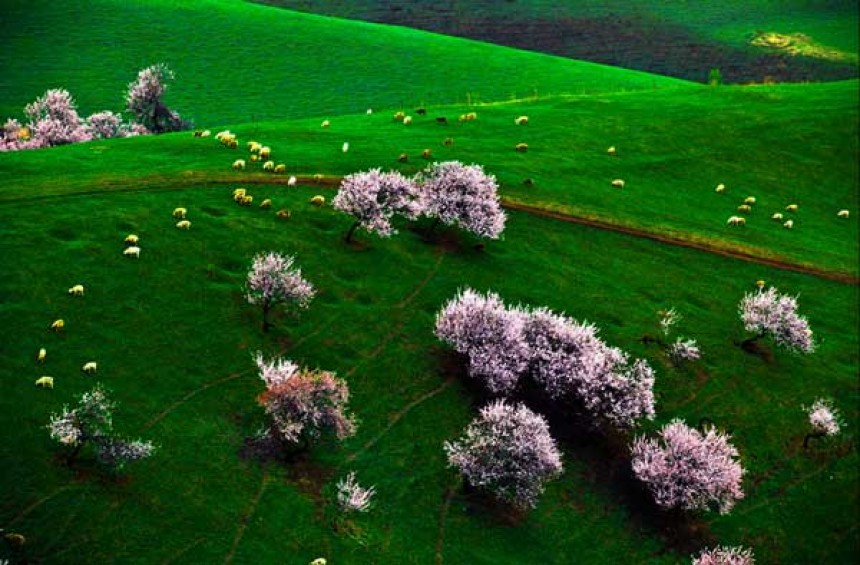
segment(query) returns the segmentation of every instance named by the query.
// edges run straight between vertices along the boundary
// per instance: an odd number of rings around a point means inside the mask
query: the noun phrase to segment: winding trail
[[[440,511],[439,522],[439,529],[435,549],[435,565],[441,565],[443,562],[442,550],[443,551],[447,516],[449,511],[453,496],[455,491],[454,487],[449,485],[446,490],[445,497]]]
[[[36,501],[27,507],[9,521],[6,525],[7,528],[28,515],[41,505],[49,501],[61,493],[74,488],[76,484],[72,483],[69,483],[58,488],[51,493]]]
[[[259,489],[250,506],[241,519],[230,550],[225,557],[224,562],[226,564],[232,563],[239,545],[250,521],[255,513],[269,482],[269,474],[267,470],[262,477]]]

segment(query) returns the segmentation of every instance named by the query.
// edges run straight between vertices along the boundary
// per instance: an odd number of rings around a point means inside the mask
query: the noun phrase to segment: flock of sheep
[[[795,221],[794,218],[786,219],[784,212],[774,212],[771,216],[771,220],[782,224],[785,229],[793,229]],[[752,196],[748,196],[744,200],[737,208],[737,212],[741,214],[750,214],[756,202],[756,198]],[[732,215],[727,219],[727,224],[733,226],[746,226],[746,216]],[[792,203],[785,206],[785,212],[793,214],[797,213],[799,208],[797,204]],[[842,209],[837,212],[837,217],[841,219],[846,219],[850,217],[850,212],[846,209]],[[726,188],[725,184],[721,183],[715,187],[715,192],[722,194],[726,192]]]
[[[44,375],[36,379],[35,386],[54,389],[54,379],[52,376]],[[68,289],[68,294],[73,297],[83,297],[85,293],[85,287],[81,284],[76,284]],[[50,326],[50,330],[56,333],[64,332],[65,324],[65,319],[56,319]],[[97,371],[97,363],[94,361],[87,361],[82,365],[81,369],[84,373],[93,374]],[[47,349],[43,347],[37,352],[36,359],[37,363],[44,364],[47,358]]]

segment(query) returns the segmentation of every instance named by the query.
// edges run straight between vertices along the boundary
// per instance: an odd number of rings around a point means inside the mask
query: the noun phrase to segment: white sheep
[[[756,198],[751,196],[750,196],[746,198],[745,197],[744,204],[748,205],[752,205],[756,203]]]
[[[200,135],[200,137],[208,137],[211,135],[211,131],[209,130],[203,130]]]
[[[791,204],[786,207],[786,209],[787,211],[792,212],[796,212],[798,209],[798,205],[796,204]]]
[[[264,160],[268,160],[270,157],[271,152],[271,148],[267,146],[264,146],[260,148],[259,154],[260,158]]]
[[[784,221],[783,227],[788,229],[792,229],[794,224],[793,225],[793,220],[790,219],[785,222]]]
[[[750,213],[752,209],[750,205],[746,204],[741,204],[743,205],[738,206],[737,211],[741,213]]]
[[[174,218],[181,219],[185,219],[187,213],[187,209],[183,207],[179,207],[174,209],[173,214],[172,214]]]
[[[528,116],[523,115],[518,117],[514,120],[516,125],[526,125],[530,122]]]
[[[131,245],[136,245],[139,241],[139,237],[134,234],[130,234],[124,239],[124,243]]]
[[[606,151],[609,156],[616,156],[617,154],[617,150],[615,146],[610,146]]]
[[[276,212],[276,216],[281,219],[288,219],[292,216],[290,211],[285,209],[281,209]]]
[[[349,142],[344,142],[342,146],[342,152],[344,153],[348,152],[349,148]]]
[[[41,363],[44,363],[46,356],[46,350],[45,348],[41,348],[38,353],[37,356],[37,361]]]
[[[78,284],[68,289],[68,293],[73,296],[83,296],[84,294],[84,286],[80,284]]]
[[[327,565],[327,561],[324,557],[320,557],[311,561],[309,565]]]
[[[286,167],[285,164],[281,163],[281,164],[276,165],[272,171],[276,174],[282,174],[286,171]]]
[[[618,188],[624,188],[625,184],[625,181],[621,179],[615,179],[611,181],[611,186]]]
[[[253,196],[251,195],[245,195],[239,200],[239,204],[245,206],[250,206],[253,201]]]
[[[58,332],[62,331],[64,328],[64,320],[62,319],[57,319],[51,324],[50,328],[55,331]]]
[[[123,255],[131,257],[140,258],[140,247],[136,246],[130,246],[123,251]]]
[[[244,159],[238,159],[233,162],[232,167],[235,170],[244,170],[246,166],[246,163]]]
[[[178,222],[177,221],[176,227],[179,229],[186,230],[190,229],[191,223],[190,221],[186,220],[182,220]]]
[[[260,208],[267,209],[271,207],[272,203],[271,199],[264,199],[260,204]]]
[[[325,203],[325,197],[321,195],[315,195],[315,196],[311,198],[310,202],[316,206],[323,206]]]
[[[294,176],[290,176],[288,180],[287,185],[291,187],[296,186],[297,182],[297,178]]]
[[[409,125],[412,121],[412,117],[408,115],[403,118],[403,124],[405,125]]]
[[[86,373],[91,374],[97,372],[97,363],[93,361],[92,361],[85,363],[82,367],[82,371]]]
[[[526,143],[519,143],[515,145],[515,150],[519,152],[527,152],[528,150],[528,144]]]
[[[772,220],[782,222],[784,217],[782,213],[778,212],[775,212],[771,217]]]
[[[837,217],[845,219],[849,218],[850,214],[849,210],[845,209],[841,209],[837,214]]]
[[[238,188],[234,189],[233,194],[234,199],[238,197],[244,197],[246,193],[246,189],[244,188]]]
[[[324,128],[328,128],[330,125],[330,121],[326,119],[321,123],[321,127]]]
[[[366,111],[366,115],[372,115],[373,113],[373,112],[372,108],[368,108]]]
[[[744,226],[746,223],[746,218],[739,216],[730,216],[727,221],[728,225],[740,226]]]
[[[275,165],[274,161],[269,160],[263,163],[263,170],[268,171],[273,171],[275,167]]]
[[[263,146],[258,142],[254,141],[249,141],[248,144],[249,152],[253,154],[258,154],[261,150]]]
[[[759,289],[763,289],[766,284],[767,283],[763,280],[757,280],[755,284]]]
[[[40,387],[53,389],[54,383],[53,377],[49,376],[42,376],[35,381],[35,385]]]
[[[726,188],[724,184],[722,183],[721,183],[717,185],[714,192],[721,193],[725,192]]]

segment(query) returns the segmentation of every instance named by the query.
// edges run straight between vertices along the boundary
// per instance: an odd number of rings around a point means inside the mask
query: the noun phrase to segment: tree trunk
[[[427,231],[427,237],[430,238],[439,224],[441,223],[441,219],[438,217],[436,217],[431,224]]]
[[[357,221],[352,224],[345,237],[345,242],[349,244],[352,240],[353,233],[354,233],[356,229],[360,226],[360,222]]]
[[[268,319],[269,313],[271,309],[271,304],[264,302],[262,306],[263,315],[262,328],[263,333],[267,333],[271,325],[269,324]]]
[[[826,435],[822,432],[809,432],[805,437],[803,444],[803,448],[806,449],[808,448],[808,444],[810,439],[818,439],[823,437]]]

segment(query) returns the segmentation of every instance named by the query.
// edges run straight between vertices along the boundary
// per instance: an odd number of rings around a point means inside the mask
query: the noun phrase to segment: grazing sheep
[[[82,371],[86,373],[91,374],[97,372],[97,363],[93,361],[85,363],[82,367]]]
[[[183,219],[185,218],[187,213],[187,209],[183,207],[177,207],[173,212],[173,217],[179,219]]]
[[[615,179],[611,181],[611,186],[618,188],[624,188],[625,186],[625,181],[622,179]]]
[[[518,143],[515,147],[516,151],[525,153],[528,149],[528,144],[524,143]]]
[[[37,361],[41,363],[45,362],[46,354],[46,350],[45,348],[41,348],[38,353],[37,356]]]
[[[246,165],[246,163],[244,159],[238,159],[233,162],[232,167],[235,170],[244,170]]]
[[[57,319],[51,324],[50,328],[56,332],[61,332],[64,328],[64,320],[62,319]]]
[[[294,176],[290,176],[288,180],[287,185],[291,187],[296,186],[297,182],[297,178]]]
[[[408,162],[408,155],[405,153],[401,153],[398,157],[398,161],[402,163]]]
[[[271,148],[267,146],[264,146],[260,148],[259,153],[260,158],[264,160],[268,160],[270,157],[271,152]]]
[[[426,159],[431,159],[432,157],[432,153],[431,149],[427,148],[422,151],[422,157]]]
[[[208,137],[211,135],[211,131],[209,130],[203,130],[201,133],[200,137]]]
[[[366,115],[372,115],[373,113],[373,112],[372,108],[368,108],[366,111]]]
[[[714,192],[721,193],[725,192],[726,188],[724,184],[721,183],[717,185]]]
[[[775,212],[771,217],[772,220],[781,222],[783,219],[783,214],[778,212]]]
[[[78,284],[68,289],[68,293],[73,296],[83,296],[84,294],[84,286],[80,284]]]
[[[274,161],[268,160],[263,165],[263,170],[268,171],[273,171],[275,166],[275,165]]]
[[[35,385],[39,387],[45,388],[49,388],[53,389],[54,382],[53,377],[49,376],[42,376],[35,381]]]
[[[255,154],[251,154],[249,158],[249,159],[253,164],[253,162],[257,162],[261,159],[259,159],[259,155]]]
[[[249,206],[252,204],[253,200],[253,196],[251,195],[245,195],[240,199],[239,204],[245,206]]]
[[[756,198],[751,196],[750,196],[746,198],[745,197],[744,204],[748,205],[752,205],[756,203]]]
[[[282,174],[286,171],[286,167],[285,164],[281,163],[281,164],[276,165],[272,171],[276,174]]]
[[[195,130],[193,133],[194,137],[201,137],[202,135],[202,130]]]
[[[344,142],[342,146],[342,152],[344,153],[348,152],[349,148],[349,144],[348,142]]]
[[[727,221],[727,225],[740,226],[744,226],[746,223],[746,218],[739,216],[730,216]]]
[[[466,114],[465,115],[465,121],[472,121],[476,120],[477,116],[476,112],[470,112]]]
[[[292,216],[290,211],[285,209],[281,209],[276,212],[276,214],[277,218],[282,219],[288,219]]]
[[[233,197],[234,199],[243,197],[246,193],[246,189],[244,188],[235,188],[233,192]]]
[[[412,117],[408,115],[403,118],[402,123],[405,125],[409,125],[412,121]]]
[[[398,111],[393,115],[393,119],[396,121],[402,121],[405,117],[405,113],[402,111]]]
[[[324,128],[328,128],[330,125],[330,121],[326,119],[321,123],[321,127]]]
[[[850,214],[849,210],[845,209],[841,209],[837,214],[837,217],[845,219],[849,218]]]
[[[761,289],[765,286],[766,282],[763,280],[757,280],[756,283],[755,283],[758,288]]]
[[[253,140],[249,140],[246,145],[251,153],[255,153],[259,151],[259,150],[262,146],[260,143]]]
[[[454,143],[454,142],[453,138],[448,137],[443,140],[442,144],[447,147],[451,147]]]
[[[140,254],[140,247],[136,246],[130,246],[123,251],[123,255],[131,257],[139,258]]]
[[[272,203],[271,199],[264,199],[260,204],[260,208],[264,209],[268,209],[271,207]]]
[[[314,195],[316,196],[312,197],[310,201],[313,205],[318,206],[323,206],[325,203],[325,197],[321,195]]]
[[[226,146],[232,149],[236,149],[238,146],[238,141],[235,139],[231,139],[227,142]]]
[[[447,125],[448,121],[447,117],[443,116],[439,116],[435,118],[435,119],[437,123],[443,125]]]
[[[139,241],[139,237],[135,234],[130,234],[124,239],[124,243],[131,245],[136,245]]]
[[[308,565],[327,565],[327,561],[324,557],[320,557],[315,559]]]
[[[420,107],[416,109],[416,114],[419,115],[426,115],[427,112],[425,107]]]
[[[24,546],[26,542],[26,538],[22,534],[9,532],[4,535],[4,539],[14,548],[19,549]],[[318,565],[325,565],[325,563],[321,563],[323,564]]]
[[[233,134],[228,130],[224,130],[219,132],[215,135],[215,137],[218,141],[222,141],[225,138],[231,137]]]
[[[798,209],[798,205],[796,204],[791,204],[786,207],[786,211],[792,212],[796,212]]]
[[[751,206],[747,204],[743,204],[743,205],[738,206],[737,210],[738,212],[746,214],[751,212]]]
[[[189,230],[191,225],[191,222],[187,220],[183,220],[181,221],[176,223],[176,227],[179,229],[184,230]]]
[[[610,146],[606,151],[609,156],[616,156],[617,154],[617,150],[615,146]]]
[[[514,119],[516,125],[526,125],[530,122],[528,116],[520,116]]]
[[[785,222],[784,221],[783,227],[788,229],[792,229],[794,224],[793,225],[793,220],[790,219]]]

